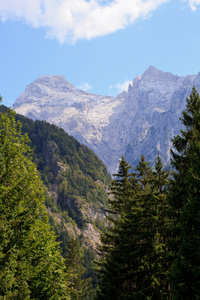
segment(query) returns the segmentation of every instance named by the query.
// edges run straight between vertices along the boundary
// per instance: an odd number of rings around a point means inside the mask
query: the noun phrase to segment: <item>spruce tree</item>
[[[169,192],[170,176],[170,172],[168,169],[164,170],[160,156],[158,155],[155,161],[155,167],[153,185],[154,190],[153,197],[154,198],[153,203],[154,203],[153,212],[154,223],[153,228],[154,233],[153,248],[154,257],[151,258],[154,260],[154,269],[152,278],[153,280],[154,294],[155,296],[151,299],[171,299],[171,294],[169,281],[168,277],[169,269],[170,269],[168,244],[170,223],[169,210]]]
[[[24,300],[33,299],[56,299],[69,299],[67,289],[67,278],[64,262],[60,254],[59,245],[55,239],[54,233],[50,230],[47,213],[44,204],[44,193],[41,181],[35,166],[32,161],[32,152],[28,144],[28,137],[25,135],[21,135],[21,128],[20,124],[15,122],[15,113],[11,110],[6,114],[1,113],[0,118],[0,299]]]
[[[107,214],[107,218],[109,225],[106,230],[102,236],[102,240],[103,244],[100,251],[102,255],[107,253],[112,248],[115,241],[116,231],[122,218],[128,212],[130,208],[130,204],[136,185],[130,173],[131,166],[125,161],[124,157],[122,157],[119,163],[118,172],[119,173],[112,175],[116,178],[111,183],[109,203],[109,209],[106,210]]]
[[[174,258],[173,266],[170,274],[173,299],[200,299],[200,227],[200,142],[200,97],[194,86],[186,104],[186,110],[182,112],[181,123],[185,126],[184,130],[181,130],[181,134],[176,136],[173,140],[173,144],[176,150],[171,152],[173,156],[172,165],[174,166],[175,170],[172,186],[171,206],[173,210],[174,224],[172,229],[173,243],[173,247],[172,247]]]
[[[97,273],[100,281],[99,284],[99,288],[96,296],[98,300],[103,299],[120,299],[122,282],[121,281],[120,267],[119,263],[118,258],[115,258],[116,254],[116,250],[119,245],[119,233],[121,226],[121,224],[125,218],[127,213],[131,206],[130,204],[135,188],[135,184],[129,171],[131,167],[125,160],[123,156],[119,163],[118,169],[118,173],[114,174],[115,178],[112,182],[109,203],[109,208],[107,211],[107,219],[109,224],[101,238],[102,244],[99,249],[99,254],[101,259],[98,265]]]

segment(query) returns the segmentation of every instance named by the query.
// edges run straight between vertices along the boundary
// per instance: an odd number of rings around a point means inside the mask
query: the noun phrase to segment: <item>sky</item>
[[[101,95],[115,96],[127,88],[129,83],[137,76],[143,74],[148,67],[152,65],[161,70],[181,76],[200,73],[200,0],[16,0],[0,0],[0,93],[3,99],[3,104],[11,107],[20,94],[25,90],[26,86],[42,75],[62,75],[77,88]]]

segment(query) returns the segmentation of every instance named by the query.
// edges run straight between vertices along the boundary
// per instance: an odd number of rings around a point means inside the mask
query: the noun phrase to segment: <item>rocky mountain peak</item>
[[[40,77],[27,87],[25,91],[17,100],[14,106],[17,112],[33,119],[45,120],[49,122],[57,125],[86,145],[90,147],[103,161],[107,165],[109,172],[114,173],[119,159],[123,154],[131,164],[135,164],[143,153],[149,162],[154,160],[156,153],[160,153],[164,163],[168,163],[170,159],[170,149],[172,146],[171,140],[175,134],[179,133],[181,126],[179,119],[180,114],[185,108],[185,100],[189,95],[194,84],[199,91],[200,89],[200,72],[198,75],[178,76],[168,72],[164,72],[151,65],[142,75],[134,78],[127,92],[123,92],[115,98],[91,94],[83,91],[78,90],[62,76],[48,76]]]
[[[42,76],[37,79],[32,83],[35,84],[41,85],[58,92],[66,92],[70,90],[74,89],[74,87],[72,83],[68,82],[64,76],[58,75],[50,76],[52,75],[48,75],[46,76]]]
[[[109,118],[115,109],[124,99],[123,95],[117,99],[107,96],[102,96],[88,93],[84,91],[76,89],[73,85],[66,80],[64,76],[47,76],[40,77],[26,87],[25,91],[18,97],[13,107],[17,112],[34,120],[45,120],[51,123],[53,123],[61,127],[68,133],[72,135],[82,143],[90,146],[92,140],[93,142],[101,141],[103,129],[109,122]]]
[[[143,76],[148,74],[149,75],[153,75],[159,73],[164,73],[160,70],[159,70],[155,67],[151,65],[151,67],[150,65],[144,73]]]
[[[150,66],[144,73],[141,78],[143,80],[141,81],[156,82],[171,82],[175,83],[180,77],[177,76],[169,72],[166,72],[159,70],[156,68],[152,66]]]

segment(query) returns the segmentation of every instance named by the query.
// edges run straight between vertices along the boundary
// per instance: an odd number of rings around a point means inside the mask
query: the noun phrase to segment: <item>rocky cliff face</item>
[[[110,118],[110,122],[104,131],[100,145],[97,153],[99,156],[101,152],[106,151],[104,162],[114,171],[117,160],[121,155],[125,155],[126,159],[132,164],[136,164],[141,155],[144,154],[147,160],[152,161],[155,159],[157,153],[160,153],[164,163],[168,163],[170,159],[170,149],[172,146],[171,140],[175,134],[179,133],[181,126],[179,119],[180,114],[185,108],[185,100],[189,95],[194,84],[198,88],[200,84],[200,75],[195,75],[184,77],[179,77],[172,74],[160,71],[153,67],[149,67],[143,75],[135,78],[130,86],[125,96],[125,100],[120,104]]]
[[[179,119],[180,114],[185,108],[185,100],[189,95],[193,85],[200,91],[200,74],[183,77],[176,76],[170,73],[163,72],[151,66],[146,71],[143,75],[135,78],[129,87],[128,92],[124,92],[115,98],[90,94],[76,89],[62,76],[49,76],[41,77],[28,86],[25,91],[17,100],[14,106],[17,112],[33,119],[46,120],[61,127],[70,134],[93,149],[106,165],[112,174],[115,170],[119,159],[123,154],[131,164],[135,164],[143,153],[147,160],[152,161],[158,152],[162,156],[163,162],[167,164],[170,159],[171,140],[175,134],[179,133],[181,126]]]
[[[81,142],[94,148],[97,142],[101,141],[103,130],[109,123],[109,118],[113,113],[115,109],[122,101],[121,97],[116,99],[111,97],[92,94],[77,89],[62,76],[45,76],[39,78],[25,88],[27,89],[18,98],[13,106],[17,112],[34,120],[45,120],[62,128],[69,134],[73,136]]]

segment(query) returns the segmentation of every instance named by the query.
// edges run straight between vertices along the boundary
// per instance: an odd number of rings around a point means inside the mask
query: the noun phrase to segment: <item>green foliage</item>
[[[108,207],[105,187],[111,181],[105,167],[92,151],[78,142],[56,126],[38,121],[34,122],[21,116],[16,117],[23,121],[22,131],[30,136],[30,144],[34,151],[27,145],[29,141],[27,135],[21,135],[21,126],[16,122],[12,111],[7,115],[1,112],[0,123],[0,264],[0,299],[72,299],[94,299],[94,282],[92,293],[90,278],[95,278],[93,260],[97,258],[94,250],[84,246],[82,237],[72,238],[67,229],[67,224],[71,224],[72,228],[85,229],[85,225],[90,222],[100,230],[107,224],[102,236],[98,252],[100,260],[97,262],[98,288],[95,300],[130,299],[178,299],[200,299],[200,257],[199,252],[200,234],[200,97],[194,86],[187,101],[186,110],[182,113],[181,122],[186,128],[172,140],[174,146],[172,166],[175,170],[171,179],[168,169],[163,170],[161,159],[157,157],[154,168],[150,167],[142,155],[134,173],[129,173],[132,169],[123,156],[119,164],[119,169],[111,185],[111,190]],[[105,208],[107,215],[105,223],[100,217],[92,221],[86,213],[88,208],[100,211]],[[49,224],[53,227],[61,246],[64,259],[60,255],[59,245]],[[32,159],[32,156],[42,177],[45,187],[43,187]],[[49,223],[45,206],[44,201],[49,213]],[[1,106],[0,112],[9,110]]]
[[[55,180],[58,173],[59,167],[55,165],[57,161],[63,162],[63,158],[64,158],[66,165],[72,172],[79,171],[83,174],[89,175],[94,181],[100,180],[105,183],[109,182],[110,178],[107,173],[106,167],[96,155],[89,148],[84,145],[81,145],[77,140],[70,136],[62,129],[56,126],[44,121],[33,121],[20,115],[18,115],[15,117],[23,123],[22,132],[28,134],[31,141],[31,145],[37,157],[38,162],[37,162],[40,172],[48,174],[48,170],[44,171],[44,166],[49,167],[49,171],[53,174]]]
[[[50,223],[56,235],[62,249],[63,254],[72,233],[68,233],[68,228],[72,229],[73,234],[78,235],[79,229],[84,230],[87,222],[93,223],[94,228],[102,230],[104,226],[104,222],[99,219],[92,220],[89,214],[87,217],[87,211],[91,209],[100,213],[102,208],[107,206],[108,196],[105,188],[110,182],[111,177],[107,173],[106,167],[90,149],[80,143],[61,129],[54,125],[41,121],[33,121],[25,117],[16,114],[16,119],[22,123],[22,133],[27,133],[30,139],[29,143],[33,151],[33,158],[45,186],[45,202],[50,218]],[[92,269],[92,264],[86,264],[85,252],[83,250],[84,262],[86,266],[85,274],[92,274],[94,280],[94,272]],[[1,106],[0,111],[7,111],[7,107]]]
[[[65,250],[65,263],[67,267],[69,274],[70,286],[69,284],[70,291],[70,295],[72,300],[89,299],[91,292],[92,292],[90,279],[84,279],[84,274],[85,270],[83,266],[83,256],[77,241],[73,238],[71,238],[67,245],[67,247]]]
[[[67,280],[64,262],[60,254],[59,246],[55,239],[54,233],[50,230],[47,213],[44,204],[44,191],[34,163],[32,161],[32,152],[28,144],[28,139],[27,135],[21,135],[21,128],[20,124],[15,122],[15,117],[13,112],[9,110],[8,114],[1,113],[0,118],[0,205],[0,298],[5,299],[68,299],[67,284]]]
[[[162,163],[158,156],[154,171],[148,166],[143,156],[136,169],[136,174],[128,174],[130,167],[122,158],[119,168],[119,173],[112,185],[114,196],[110,202],[111,208],[108,212],[108,218],[111,224],[102,237],[102,245],[100,249],[101,260],[98,264],[99,279],[100,281],[96,299],[200,299],[200,258],[199,254],[200,234],[200,158],[200,97],[194,87],[187,101],[186,109],[182,114],[181,121],[186,130],[181,130],[181,135],[177,135],[173,140],[174,147],[172,165],[175,170],[169,187],[169,172],[162,170]]]
[[[118,174],[112,184],[112,190],[113,198],[109,201],[111,208],[108,212],[108,218],[111,224],[102,236],[102,245],[100,249],[101,260],[98,264],[98,271],[100,281],[99,288],[96,299],[170,299],[170,294],[168,284],[167,275],[168,267],[166,261],[166,231],[168,226],[167,213],[167,187],[169,175],[169,171],[163,171],[160,158],[158,157],[154,172],[145,159],[143,155],[133,175],[129,173],[130,167],[123,157],[120,162]]]
[[[172,152],[173,158],[172,163],[176,170],[172,183],[171,194],[171,204],[174,220],[172,228],[172,243],[170,244],[174,259],[172,269],[170,274],[171,280],[171,286],[173,295],[173,299],[200,299],[200,288],[199,284],[200,280],[200,257],[199,253],[200,237],[200,158],[200,97],[195,88],[193,87],[190,97],[187,100],[186,110],[182,112],[181,123],[185,126],[185,130],[181,130],[181,135],[177,135],[173,140],[176,152]]]
[[[80,219],[79,215],[81,214],[78,198],[84,203],[95,203],[98,207],[107,205],[108,197],[104,187],[104,185],[109,185],[111,178],[107,173],[106,167],[96,155],[90,149],[85,146],[80,144],[77,140],[70,136],[62,129],[43,121],[33,121],[20,115],[16,115],[16,118],[22,122],[22,133],[28,133],[30,140],[30,144],[34,152],[33,158],[37,165],[37,168],[41,174],[44,183],[47,187],[51,195],[50,199],[46,198],[46,203],[48,207],[55,211],[57,206],[58,209],[67,210],[71,218],[77,222],[78,226],[82,227],[84,223]],[[55,190],[57,190],[56,194],[57,203],[56,208],[52,196],[55,196]]]

